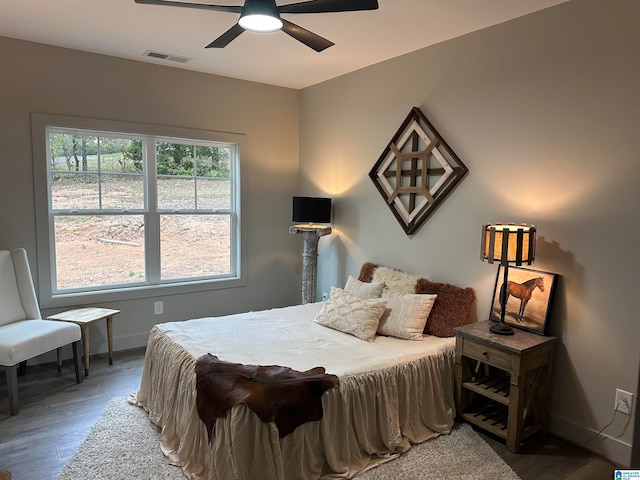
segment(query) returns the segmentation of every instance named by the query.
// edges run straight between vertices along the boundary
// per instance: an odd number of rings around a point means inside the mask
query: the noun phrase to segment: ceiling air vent
[[[184,64],[190,62],[192,58],[175,55],[169,54],[148,50],[142,55],[154,58],[173,62],[182,63]]]

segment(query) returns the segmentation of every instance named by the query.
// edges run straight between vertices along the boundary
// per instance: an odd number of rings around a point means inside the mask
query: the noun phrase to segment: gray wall
[[[576,0],[512,21],[414,52],[303,90],[301,100],[301,190],[335,198],[334,233],[320,240],[319,292],[344,283],[348,274],[356,274],[362,262],[370,260],[436,279],[475,288],[479,299],[476,314],[479,319],[487,318],[497,268],[480,261],[480,227],[484,222],[509,221],[532,223],[538,227],[538,247],[535,268],[561,274],[551,325],[551,334],[560,337],[553,382],[552,431],[579,443],[589,438],[612,419],[616,387],[637,393],[640,330],[637,304],[640,264],[636,253],[640,232],[637,184],[640,177],[640,146],[637,130],[640,125],[640,63],[638,59],[640,2],[629,0],[603,2],[599,0]],[[413,237],[407,237],[366,175],[413,106],[418,105],[470,170],[468,176]],[[604,440],[587,441],[584,445],[624,465],[630,464],[633,418],[618,413],[613,424],[604,431]]]
[[[640,125],[639,64],[635,50],[640,43],[640,2],[629,0],[602,1],[574,0],[565,4],[409,54],[300,91],[286,89],[7,39],[0,38],[0,248],[26,247],[34,266],[36,249],[30,113],[40,112],[246,133],[248,146],[242,160],[248,174],[248,274],[247,287],[164,297],[165,315],[153,316],[153,298],[104,305],[123,310],[115,322],[116,350],[143,344],[153,323],[298,303],[299,299],[299,240],[288,234],[292,194],[327,194],[335,198],[334,233],[320,240],[319,293],[344,282],[348,274],[356,274],[363,261],[372,260],[429,277],[475,288],[479,298],[475,317],[487,318],[496,268],[479,261],[480,225],[487,221],[533,222],[540,230],[536,268],[561,274],[550,332],[560,337],[553,388],[552,431],[579,443],[589,438],[612,418],[615,387],[637,393],[639,330],[635,305],[640,266],[635,254],[640,201],[635,190],[640,174],[640,146],[635,129]],[[366,175],[413,105],[420,107],[471,171],[456,190],[412,238],[406,236]],[[584,444],[623,465],[629,463],[636,406],[633,417],[618,415],[602,439]],[[92,331],[96,349],[106,349],[102,325]]]
[[[247,188],[243,213],[247,218],[247,244],[248,277],[244,287],[125,301],[101,305],[122,310],[114,321],[115,350],[145,345],[149,330],[155,323],[288,305],[300,302],[298,239],[288,233],[291,211],[291,197],[298,193],[299,91],[242,81],[4,38],[0,38],[0,207],[0,249],[27,248],[32,270],[37,274],[33,175],[30,114],[35,112],[240,133],[247,135],[241,154],[241,167],[247,176]],[[92,334],[92,352],[106,349],[104,326],[99,324]],[[164,300],[164,315],[153,315],[153,302],[160,299]],[[54,312],[43,309],[44,316]]]

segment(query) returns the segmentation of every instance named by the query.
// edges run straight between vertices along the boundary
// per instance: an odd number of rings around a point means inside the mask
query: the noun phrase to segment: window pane
[[[51,133],[49,140],[49,148],[51,159],[52,169],[63,169],[68,171],[89,172],[98,172],[96,157],[98,152],[98,138],[92,135],[81,135],[57,133]]]
[[[230,178],[230,149],[226,147],[197,146],[195,149],[196,161],[196,172],[198,176],[221,178]]]
[[[145,281],[144,222],[142,215],[105,215],[103,216],[55,216],[54,225],[56,264],[56,284],[57,290],[72,288],[101,286]]]
[[[158,209],[178,210],[183,209],[195,209],[195,178],[183,177],[159,176],[157,180],[158,202]]]
[[[52,210],[110,209],[121,210],[144,209],[144,187],[142,175],[128,174],[105,174],[58,172],[51,172]]]
[[[156,147],[157,174],[162,175],[194,176],[194,151],[195,147],[191,145],[178,143],[157,142]]]
[[[99,209],[99,184],[98,175],[94,173],[68,172],[56,172],[52,171],[50,175],[51,181],[51,201],[53,210],[67,209],[71,210],[90,209]]]
[[[231,205],[230,200],[230,169],[229,164],[231,156],[229,147],[214,147],[196,146],[196,155],[197,189],[196,191],[197,199],[197,209],[229,209]]]
[[[162,215],[160,224],[161,246],[161,279],[184,278],[192,278],[206,276],[231,274],[230,262],[231,254],[230,215]]]
[[[200,210],[223,209],[230,209],[231,204],[230,198],[231,194],[230,169],[231,151],[230,147],[210,146],[164,142],[158,142],[156,145],[157,159],[158,189],[158,209],[170,210],[196,209]]]
[[[229,179],[205,178],[197,178],[197,209],[231,209],[231,183]]]
[[[69,209],[73,210],[109,208],[120,209],[143,209],[144,205],[142,141],[113,137],[102,137],[90,135],[77,135],[58,133],[50,133],[49,138],[49,148],[50,160],[49,164],[53,209]],[[127,179],[127,175],[137,176],[137,180]],[[117,178],[110,175],[122,175]]]
[[[143,176],[134,174],[101,174],[102,204],[102,209],[108,209],[127,210],[144,208],[144,191]]]
[[[180,210],[185,209],[195,209],[195,191],[194,164],[195,146],[187,144],[166,142],[156,142],[156,154],[158,181],[157,187],[158,195],[158,209]]]

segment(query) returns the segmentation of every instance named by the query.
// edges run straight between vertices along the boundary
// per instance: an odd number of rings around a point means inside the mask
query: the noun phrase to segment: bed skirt
[[[195,365],[196,358],[155,326],[149,337],[141,386],[135,398],[136,403],[147,410],[151,421],[161,427],[161,449],[170,462],[181,467],[188,478],[202,480],[305,480],[351,478],[410,449],[412,445],[450,432],[454,422],[454,349],[448,350],[409,362],[370,372],[341,376],[339,386],[324,393],[322,400],[324,415],[321,421],[305,423],[281,439],[274,423],[263,423],[244,403],[235,407],[216,422],[209,444],[206,428],[196,412]]]

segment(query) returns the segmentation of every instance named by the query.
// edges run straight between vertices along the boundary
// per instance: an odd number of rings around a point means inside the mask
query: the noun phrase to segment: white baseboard
[[[596,436],[598,431],[576,423],[570,420],[552,413],[550,417],[550,432],[557,436],[569,441],[595,453],[607,459],[622,468],[629,468],[631,459],[631,455],[632,445],[615,438],[609,436],[605,433]]]

